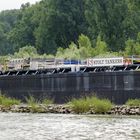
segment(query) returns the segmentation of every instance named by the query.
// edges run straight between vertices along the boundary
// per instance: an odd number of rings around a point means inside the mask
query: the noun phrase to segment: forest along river
[[[129,116],[108,116],[102,115],[104,116],[82,115],[78,115],[44,114],[30,114],[4,113],[0,113],[0,140],[140,140],[140,117],[136,116],[132,117],[133,116],[127,117]]]

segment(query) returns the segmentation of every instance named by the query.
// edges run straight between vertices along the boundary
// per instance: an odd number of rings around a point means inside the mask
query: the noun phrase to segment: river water
[[[109,116],[77,115],[45,114],[29,114],[7,113],[0,113],[0,140],[140,140],[140,117],[134,116],[136,117],[120,116]]]

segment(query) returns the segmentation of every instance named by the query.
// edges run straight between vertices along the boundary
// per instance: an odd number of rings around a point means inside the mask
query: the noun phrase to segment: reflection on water
[[[47,114],[22,114],[4,113],[0,113],[0,140],[140,140],[140,117],[128,117],[120,116],[122,117],[101,116],[97,116],[75,115],[69,115]]]

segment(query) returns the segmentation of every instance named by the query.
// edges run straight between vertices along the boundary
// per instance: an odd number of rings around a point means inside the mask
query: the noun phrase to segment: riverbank
[[[4,112],[21,113],[47,113],[64,114],[77,114],[70,105],[59,105],[54,104],[48,105],[40,104],[36,106],[32,106],[25,104],[21,104],[19,105],[14,105],[7,107],[1,105],[0,108],[0,112]],[[116,106],[112,107],[109,111],[105,112],[96,113],[94,109],[91,108],[88,112],[82,113],[78,113],[81,114],[102,114],[123,115],[140,115],[140,107],[138,106],[128,106],[125,105],[121,106]]]
[[[123,105],[119,106],[112,103],[107,99],[100,99],[97,97],[88,97],[76,99],[72,99],[72,100],[65,104],[56,104],[51,100],[46,98],[41,101],[36,100],[33,96],[30,96],[25,98],[26,102],[24,103],[23,103],[19,100],[13,98],[7,97],[4,95],[0,95],[0,112],[4,112],[23,113],[45,113],[64,114],[99,114],[126,115],[140,115],[140,99],[130,99]]]

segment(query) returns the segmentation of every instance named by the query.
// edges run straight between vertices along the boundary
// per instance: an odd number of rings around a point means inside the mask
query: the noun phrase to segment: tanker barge
[[[0,71],[0,91],[8,96],[20,99],[25,99],[25,97],[31,95],[38,99],[49,98],[53,99],[57,103],[63,103],[68,101],[72,98],[78,98],[82,96],[88,96],[95,95],[101,98],[108,98],[113,102],[117,104],[122,104],[129,99],[140,98],[140,64],[138,63],[124,64],[124,58],[106,58],[104,59],[87,59],[87,63],[69,64],[57,65],[46,68],[40,69],[15,70],[9,70],[4,72]]]

